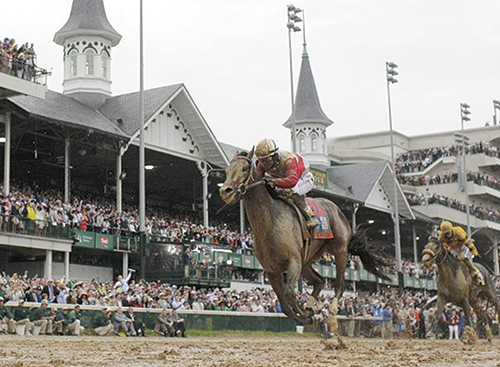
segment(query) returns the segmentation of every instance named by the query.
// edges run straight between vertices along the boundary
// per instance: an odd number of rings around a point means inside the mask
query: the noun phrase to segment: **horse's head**
[[[253,165],[252,160],[254,153],[254,148],[248,153],[241,153],[234,158],[226,169],[226,179],[219,191],[221,197],[226,204],[231,205],[238,201],[242,195],[245,195],[249,185],[253,180]]]
[[[441,243],[438,239],[434,237],[430,237],[427,244],[425,246],[423,251],[422,262],[425,268],[431,265],[436,260],[440,253],[442,248],[442,244]]]

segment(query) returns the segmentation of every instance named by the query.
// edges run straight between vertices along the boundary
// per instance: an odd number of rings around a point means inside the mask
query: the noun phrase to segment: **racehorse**
[[[295,291],[299,279],[302,275],[313,286],[312,297],[317,298],[321,291],[325,282],[321,275],[313,269],[312,265],[327,251],[335,256],[336,272],[335,299],[338,304],[344,290],[344,275],[348,259],[348,253],[360,256],[365,269],[380,277],[386,278],[379,268],[385,264],[368,251],[364,243],[365,236],[354,236],[345,216],[337,205],[326,199],[316,199],[323,207],[329,217],[335,238],[323,240],[312,239],[308,251],[304,251],[303,237],[300,221],[296,212],[292,207],[283,201],[272,197],[260,174],[257,173],[256,167],[252,160],[254,153],[254,148],[248,153],[239,153],[226,169],[226,179],[219,192],[226,205],[231,205],[243,199],[249,223],[254,235],[254,247],[255,255],[265,271],[275,293],[285,314],[299,323],[306,325],[312,323],[312,316],[298,304]]]
[[[486,284],[481,287],[471,275],[468,269],[461,260],[450,254],[437,238],[430,237],[423,251],[422,262],[424,266],[430,266],[434,261],[438,267],[438,275],[436,281],[438,294],[436,314],[438,318],[442,315],[445,304],[450,302],[463,308],[465,315],[465,321],[467,326],[471,326],[470,321],[470,308],[472,307],[478,316],[478,318],[485,328],[488,339],[491,338],[486,312],[478,304],[479,299],[485,300],[496,307],[496,311],[500,314],[500,303],[495,294],[495,288],[488,271],[484,266],[476,263],[475,265],[480,271]]]

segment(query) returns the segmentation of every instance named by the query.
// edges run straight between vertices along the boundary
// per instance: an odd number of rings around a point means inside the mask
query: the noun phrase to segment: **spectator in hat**
[[[107,307],[103,307],[100,314],[94,319],[93,328],[94,326],[94,331],[97,335],[102,336],[108,335],[112,333],[113,331],[113,326],[110,320],[111,312],[108,312],[108,311]]]
[[[50,314],[50,309],[48,309],[48,300],[42,300],[40,308],[34,308],[32,314],[31,312],[30,321],[36,326],[40,326],[40,335],[48,334],[52,334],[53,324],[52,326],[53,318]]]
[[[10,312],[4,305],[4,301],[5,301],[3,297],[0,297],[0,332],[4,332],[7,331],[11,333],[15,333],[15,321],[13,316]]]
[[[14,310],[14,318],[16,325],[25,325],[25,334],[30,335],[31,335],[34,326],[33,324],[29,319],[30,312],[28,308],[24,306],[25,301],[21,299],[18,303],[18,305]]]

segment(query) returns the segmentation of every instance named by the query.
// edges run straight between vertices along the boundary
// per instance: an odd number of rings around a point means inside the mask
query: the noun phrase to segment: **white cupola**
[[[70,17],[64,26],[54,35],[54,43],[63,46],[64,70],[63,93],[95,109],[100,108],[111,94],[111,49],[120,42],[121,36],[111,25],[106,16],[103,0],[73,0]]]
[[[309,164],[314,164],[329,165],[327,146],[326,129],[334,123],[326,116],[321,107],[305,43],[304,44],[300,73],[295,102],[294,114],[285,122],[283,126],[292,130],[293,126],[293,118],[295,118],[295,132],[296,140],[295,144],[297,152],[306,159]],[[293,140],[293,133],[291,135]]]

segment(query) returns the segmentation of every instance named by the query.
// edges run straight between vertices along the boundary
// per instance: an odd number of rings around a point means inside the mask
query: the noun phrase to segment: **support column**
[[[121,213],[122,211],[122,169],[123,171],[122,164],[122,159],[121,148],[118,152],[116,160],[116,204],[117,212]]]
[[[4,189],[4,194],[8,194],[10,191],[10,174],[11,142],[11,113],[6,113],[3,120],[5,127],[5,138],[6,140],[4,144],[4,181],[3,185]]]
[[[412,226],[412,237],[413,245],[414,259],[414,263],[417,264],[418,262],[417,244],[416,235],[416,231],[415,226]]]
[[[245,213],[244,200],[241,200],[240,203],[240,233],[243,234],[245,233],[245,226],[246,228],[245,219]]]
[[[65,252],[64,265],[64,275],[66,280],[69,280],[70,278],[70,252],[68,251]]]
[[[209,224],[209,219],[208,192],[208,175],[206,171],[202,173],[203,183],[203,222],[205,227],[208,228]]]
[[[129,260],[129,256],[128,252],[123,252],[122,263],[122,274],[123,278],[126,278],[128,276]]]
[[[70,194],[71,196],[70,189],[71,180],[70,169],[70,142],[69,137],[65,137],[65,145],[64,166],[64,200],[67,204],[70,200]]]
[[[47,280],[48,279],[52,278],[52,250],[46,250],[46,257],[44,269],[44,276]]]
[[[359,208],[359,204],[357,203],[353,203],[352,220],[352,230],[353,234],[356,233],[357,229],[357,224],[356,215]]]
[[[500,275],[500,268],[499,249],[499,244],[497,240],[495,239],[494,245],[493,247],[494,267],[495,275],[498,276]]]

